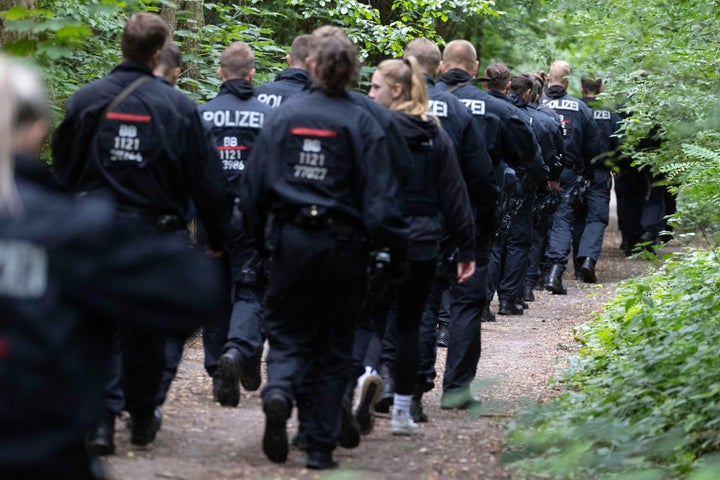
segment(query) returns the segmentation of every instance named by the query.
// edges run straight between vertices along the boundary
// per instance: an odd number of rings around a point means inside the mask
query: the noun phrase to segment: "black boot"
[[[263,404],[263,408],[266,418],[265,429],[263,439],[263,451],[270,460],[275,463],[284,463],[287,458],[289,449],[286,424],[291,412],[291,404],[282,396],[278,394],[268,396],[270,397]]]
[[[108,411],[103,414],[96,427],[89,433],[86,446],[88,453],[94,456],[112,455],[115,451],[114,437],[115,429],[115,414]]]
[[[157,433],[160,429],[162,424],[162,416],[159,408],[155,408],[153,414],[149,416],[140,416],[134,415],[132,416],[131,439],[131,444],[137,446],[144,446],[152,442],[155,438]]]
[[[343,396],[341,403],[342,410],[341,427],[340,433],[338,439],[339,446],[347,449],[356,448],[360,443],[360,428],[355,418],[352,413],[352,396],[354,388],[347,388]]]
[[[222,354],[218,361],[217,377],[219,380],[219,384],[217,397],[219,402],[222,406],[227,406],[236,407],[239,403],[240,393],[239,386],[240,372],[242,368],[240,352],[236,348],[231,348]]]
[[[582,277],[583,282],[588,283],[596,283],[597,280],[595,272],[595,262],[590,257],[586,257],[582,264],[580,268],[580,273]]]
[[[384,363],[380,365],[379,373],[383,382],[383,392],[380,399],[375,406],[375,412],[386,413],[390,412],[390,407],[394,402],[394,381],[393,374],[389,365]]]
[[[481,322],[492,322],[496,321],[495,315],[490,311],[489,307],[489,303],[486,303],[484,307],[483,308],[481,315]]]
[[[523,295],[522,297],[524,301],[529,302],[535,301],[535,298],[533,290],[533,284],[531,283],[525,283],[523,286]]]
[[[257,391],[261,385],[262,380],[261,375],[261,359],[263,351],[262,345],[242,368],[240,379],[241,385],[248,391]]]
[[[499,304],[498,315],[523,315],[523,310],[522,305],[518,305],[514,300],[506,299],[500,299]]]
[[[449,336],[449,325],[444,322],[439,322],[436,333],[436,346],[445,348],[448,346]]]
[[[547,279],[545,283],[545,289],[550,291],[554,294],[559,294],[563,295],[567,293],[567,291],[562,284],[562,277],[564,269],[562,265],[558,264],[553,264],[548,274]]]
[[[410,409],[410,414],[413,420],[417,423],[425,423],[429,421],[428,415],[424,412],[422,402],[423,390],[424,390],[422,386],[416,386],[412,396],[412,399]]]

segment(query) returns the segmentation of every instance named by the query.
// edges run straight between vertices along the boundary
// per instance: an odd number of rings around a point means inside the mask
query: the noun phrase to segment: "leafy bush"
[[[550,475],[554,478],[666,478],[705,473],[703,455],[720,450],[720,279],[718,251],[694,250],[668,260],[653,274],[626,282],[615,299],[608,303],[598,320],[577,330],[582,349],[560,380],[569,390],[557,399],[519,417],[510,430],[512,450],[508,460],[514,461],[520,472]],[[619,473],[638,475],[615,477]]]

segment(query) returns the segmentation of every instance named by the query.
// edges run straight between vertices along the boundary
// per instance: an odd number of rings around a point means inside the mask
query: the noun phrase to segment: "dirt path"
[[[573,340],[573,328],[589,319],[613,293],[616,281],[645,272],[648,264],[641,260],[628,260],[619,252],[617,235],[611,229],[597,271],[601,284],[586,285],[571,279],[571,273],[566,271],[565,282],[569,292],[565,297],[537,291],[536,298],[524,316],[499,317],[497,322],[483,324],[482,354],[473,391],[484,400],[481,416],[470,417],[466,412],[444,411],[439,408],[440,379],[436,379],[436,388],[424,397],[430,423],[421,425],[421,433],[415,437],[393,437],[389,430],[389,415],[379,415],[375,430],[354,450],[336,450],[341,469],[320,473],[304,469],[304,453],[293,449],[285,465],[274,465],[266,459],[261,449],[264,418],[258,393],[243,394],[239,408],[224,408],[212,402],[210,379],[206,377],[202,365],[202,347],[197,341],[187,347],[180,370],[163,411],[164,421],[162,429],[152,447],[144,451],[130,448],[128,433],[119,422],[116,438],[118,453],[107,461],[109,474],[117,480],[174,479],[194,480],[199,479],[414,479],[508,479],[512,472],[499,462],[504,443],[503,424],[524,402],[532,402],[555,393],[546,384],[549,377],[576,347]],[[442,373],[446,351],[439,348],[437,370]],[[294,418],[289,422],[289,431],[294,433],[296,425]]]

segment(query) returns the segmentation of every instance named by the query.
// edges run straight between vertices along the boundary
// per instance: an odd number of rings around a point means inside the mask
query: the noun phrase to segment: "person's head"
[[[442,61],[440,67],[444,73],[454,68],[458,68],[473,76],[477,74],[479,63],[477,59],[477,54],[476,50],[472,44],[465,40],[453,40],[445,48],[443,52]]]
[[[132,15],[127,21],[122,35],[121,44],[121,48],[123,59],[146,65],[151,69],[154,69],[164,45],[169,37],[169,28],[167,24],[160,16],[145,12],[140,12]]]
[[[356,47],[349,39],[343,30],[338,27],[330,26],[324,26],[313,31],[311,40],[310,53],[306,61],[307,69],[317,84],[328,94],[334,94],[347,90],[355,81],[359,68]]]
[[[532,101],[534,98],[533,94],[534,90],[534,81],[531,75],[525,73],[521,73],[513,76],[510,81],[510,91],[517,94],[527,101]]]
[[[581,80],[581,92],[584,97],[594,97],[603,92],[602,91],[602,79],[594,79],[583,77]]]
[[[439,66],[442,58],[440,50],[435,43],[425,38],[419,38],[410,42],[405,48],[403,58],[415,57],[423,72],[433,77],[437,76],[439,70]]]
[[[243,79],[252,82],[255,72],[255,60],[254,55],[249,45],[244,42],[237,41],[232,43],[224,49],[220,57],[220,66],[217,71],[218,78],[223,82],[235,79]]]
[[[42,85],[36,73],[28,67],[6,57],[0,55],[0,122],[0,211],[16,213],[20,206],[14,182],[13,165],[13,154],[23,154],[35,157],[39,155],[50,124],[50,111]]]
[[[505,94],[508,90],[510,83],[510,73],[507,67],[504,63],[498,62],[489,65],[485,71],[485,77],[487,77],[487,86],[488,90],[496,91]]]
[[[309,55],[312,36],[308,34],[303,34],[298,36],[293,40],[290,53],[286,57],[287,65],[292,68],[296,68],[305,70],[307,68],[306,61]]]
[[[176,84],[181,72],[182,61],[182,57],[180,49],[178,45],[172,41],[167,41],[163,47],[157,64],[153,72],[157,76],[161,77],[172,85]]]
[[[555,85],[567,88],[569,82],[570,68],[568,63],[564,61],[560,60],[556,60],[552,62],[548,76],[548,85],[551,86]]]
[[[533,90],[530,102],[538,101],[539,96],[541,95],[544,90],[545,86],[545,80],[546,76],[545,72],[540,72],[532,74],[533,84]]]
[[[422,71],[415,57],[411,56],[403,60],[397,59],[386,60],[380,63],[373,74],[369,97],[376,102],[393,110],[400,110],[413,115],[424,115],[427,109],[428,102],[426,81],[423,76]]]

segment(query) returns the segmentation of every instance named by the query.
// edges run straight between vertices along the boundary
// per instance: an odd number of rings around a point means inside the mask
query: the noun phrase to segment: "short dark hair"
[[[246,78],[255,66],[255,60],[254,55],[249,45],[244,42],[237,41],[231,43],[222,53],[220,59],[220,67],[226,79]]]
[[[523,94],[528,90],[533,90],[534,83],[533,78],[528,74],[524,73],[520,73],[513,76],[510,81],[510,90],[515,93],[519,94]]]
[[[146,63],[156,51],[162,48],[169,36],[169,28],[166,22],[158,15],[146,12],[141,12],[131,15],[127,21],[123,31],[121,42],[121,49],[123,57],[128,60],[140,63]]]
[[[602,79],[594,79],[583,77],[581,80],[581,86],[584,91],[588,93],[597,94],[601,92],[602,88]]]
[[[310,49],[312,38],[311,34],[301,34],[296,37],[293,41],[291,47],[290,55],[293,63],[304,63],[310,54]]]
[[[349,39],[343,30],[334,26],[323,26],[313,31],[310,53],[310,58],[315,64],[313,75],[315,79],[327,94],[336,94],[346,90],[355,82],[359,68],[359,64],[356,47]]]
[[[162,48],[158,65],[164,66],[165,71],[181,67],[182,63],[182,57],[180,48],[175,42],[168,40]]]
[[[510,79],[510,74],[509,70],[505,64],[501,62],[489,64],[485,71],[485,75],[488,79],[487,84],[488,89],[493,90],[498,90],[505,89]]]

